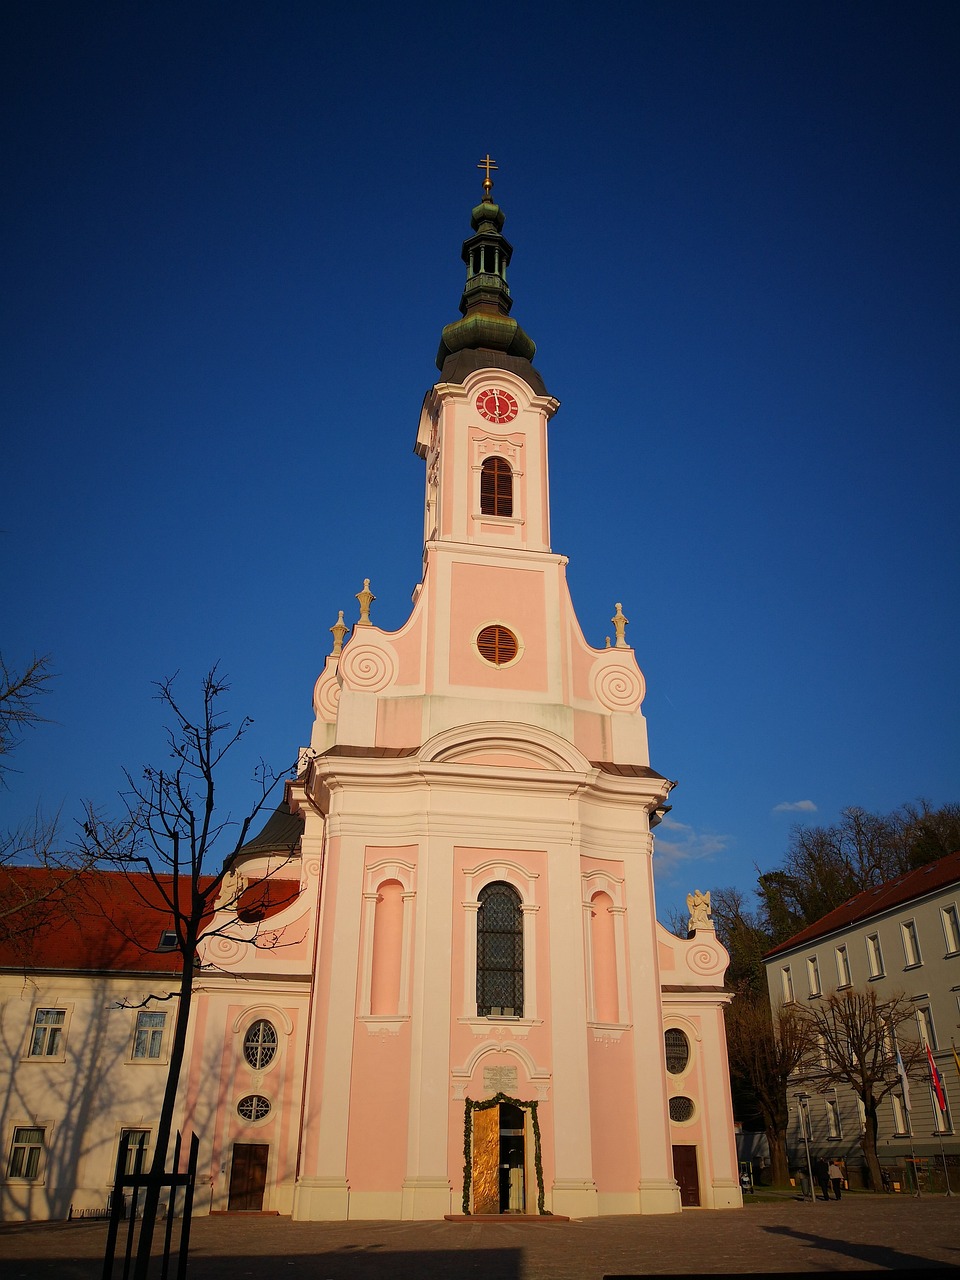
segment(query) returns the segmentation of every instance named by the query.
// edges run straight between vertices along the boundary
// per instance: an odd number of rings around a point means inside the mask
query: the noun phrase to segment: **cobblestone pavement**
[[[545,1220],[521,1222],[435,1222],[301,1223],[284,1218],[235,1215],[194,1220],[188,1280],[387,1280],[443,1280],[447,1277],[489,1277],[493,1280],[600,1280],[605,1275],[738,1273],[896,1271],[960,1268],[960,1198],[920,1198],[861,1195],[826,1204],[788,1200],[729,1211],[685,1211],[682,1215],[608,1218],[555,1223]],[[94,1280],[99,1277],[106,1226],[101,1222],[0,1225],[0,1275],[5,1280]]]

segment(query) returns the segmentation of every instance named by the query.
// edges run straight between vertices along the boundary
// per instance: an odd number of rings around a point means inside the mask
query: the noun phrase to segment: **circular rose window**
[[[479,633],[476,639],[477,648],[483,658],[489,663],[499,666],[512,662],[517,656],[519,649],[517,638],[510,630],[497,624],[485,627]]]
[[[252,1121],[265,1119],[270,1113],[271,1105],[268,1099],[260,1095],[248,1095],[240,1100],[237,1106],[238,1113],[242,1118]]]
[[[689,1097],[677,1096],[669,1099],[669,1113],[671,1121],[681,1123],[690,1120],[694,1114],[694,1103]]]

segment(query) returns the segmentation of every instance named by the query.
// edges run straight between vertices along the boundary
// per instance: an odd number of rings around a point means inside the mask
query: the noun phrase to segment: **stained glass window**
[[[477,996],[478,1016],[523,1016],[523,925],[520,895],[510,885],[503,882],[495,882],[486,886],[479,894],[477,972]]]

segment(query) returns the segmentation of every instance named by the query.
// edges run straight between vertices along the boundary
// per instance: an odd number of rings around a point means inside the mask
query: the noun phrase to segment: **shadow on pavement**
[[[205,1257],[192,1252],[187,1274],[189,1280],[244,1280],[249,1276],[262,1280],[266,1274],[273,1280],[453,1280],[477,1277],[483,1280],[523,1280],[522,1250],[513,1249],[386,1251],[378,1247],[357,1246],[326,1253],[270,1256]],[[98,1258],[71,1259],[17,1258],[3,1265],[4,1280],[99,1280],[103,1262]],[[160,1277],[160,1260],[156,1257],[150,1277]],[[122,1273],[122,1263],[118,1262],[113,1273],[118,1279]]]
[[[894,1247],[880,1244],[856,1243],[815,1233],[801,1231],[788,1226],[771,1226],[762,1228],[769,1233],[808,1242],[807,1247],[835,1253],[858,1260],[876,1267],[906,1272],[918,1269],[928,1271],[932,1269],[943,1269],[942,1265],[921,1256],[905,1252]]]

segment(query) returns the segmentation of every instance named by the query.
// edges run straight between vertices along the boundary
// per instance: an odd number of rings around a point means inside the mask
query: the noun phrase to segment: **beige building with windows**
[[[942,1167],[941,1148],[960,1183],[960,1141],[953,1125],[960,1114],[960,1083],[951,1044],[960,1038],[960,853],[955,853],[863,892],[768,953],[765,958],[770,1002],[774,1008],[786,1002],[808,1002],[834,991],[874,988],[881,1000],[902,992],[915,1007],[915,1025],[903,1024],[898,1036],[921,1040],[929,1049],[942,1080],[946,1110],[940,1109],[928,1069],[922,1064],[910,1077],[909,1112],[899,1088],[881,1102],[878,1147],[881,1165],[901,1166],[912,1156]],[[841,1087],[822,1093],[798,1088],[790,1091],[792,1152],[799,1165],[804,1161],[800,1114],[802,1109],[812,1141],[812,1154],[843,1155],[852,1173],[863,1162],[859,1142],[863,1126],[862,1105],[854,1093]]]

